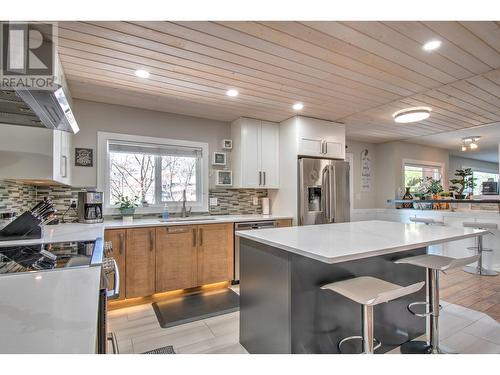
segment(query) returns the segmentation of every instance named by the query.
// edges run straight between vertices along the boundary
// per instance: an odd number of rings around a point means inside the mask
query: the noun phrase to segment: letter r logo
[[[1,62],[3,75],[26,75],[47,76],[53,74],[54,45],[52,40],[53,36],[53,25],[40,23],[2,23],[2,30],[1,47],[2,57]]]

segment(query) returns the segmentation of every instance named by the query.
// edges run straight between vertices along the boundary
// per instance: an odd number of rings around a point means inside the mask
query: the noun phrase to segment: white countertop
[[[331,264],[413,249],[476,236],[487,231],[468,228],[454,228],[443,226],[430,226],[419,224],[406,224],[395,222],[373,220],[344,223],[289,227],[281,228],[244,231],[237,231],[236,235],[290,252]]]
[[[54,242],[83,241],[93,240],[99,237],[103,237],[105,229],[112,229],[144,227],[164,226],[221,223],[235,222],[258,221],[285,219],[290,219],[290,216],[269,215],[206,215],[202,216],[194,216],[176,221],[163,222],[158,218],[135,219],[131,222],[125,222],[121,220],[106,220],[104,223],[94,224],[69,223],[50,226],[46,225],[43,230],[43,234],[41,239],[36,239],[9,241],[0,241],[0,247],[19,245],[37,244]]]
[[[23,354],[32,353],[96,353],[98,298],[100,276],[100,267],[90,267],[7,275],[0,275],[0,353],[19,353]]]
[[[98,298],[101,267],[90,267],[5,275],[0,275],[0,353],[94,353],[96,349]],[[187,220],[171,222],[161,222],[158,218],[144,219],[137,219],[130,223],[119,220],[106,221],[100,224],[85,224],[73,223],[45,226],[41,239],[17,241],[1,241],[0,246],[6,246],[57,242],[93,240],[103,236],[105,229],[179,225],[272,220],[290,217],[271,215],[215,215],[213,216],[194,216]]]

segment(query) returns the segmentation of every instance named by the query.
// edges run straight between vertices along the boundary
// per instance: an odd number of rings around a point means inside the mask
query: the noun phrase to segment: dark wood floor
[[[440,298],[448,302],[456,304],[479,311],[483,312],[500,322],[500,275],[494,276],[479,276],[470,274],[465,272],[460,269],[455,269],[446,274],[441,274],[440,293]]]

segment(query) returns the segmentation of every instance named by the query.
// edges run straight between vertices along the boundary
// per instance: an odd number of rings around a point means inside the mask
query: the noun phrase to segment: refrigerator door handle
[[[322,174],[322,184],[323,184],[322,188],[323,194],[322,193],[324,204],[324,212],[326,221],[328,221],[330,216],[330,193],[329,195],[330,187],[330,170],[329,166],[327,166],[323,169]]]
[[[335,222],[336,206],[336,179],[335,166],[330,164],[329,169],[328,178],[328,182],[329,188],[327,193],[329,197],[329,214],[327,218],[329,223],[331,223]]]

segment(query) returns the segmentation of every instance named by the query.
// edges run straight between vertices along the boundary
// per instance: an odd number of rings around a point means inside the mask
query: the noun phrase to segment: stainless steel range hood
[[[63,88],[59,87],[55,90],[4,90],[0,91],[0,122],[8,124],[28,126],[45,127],[75,133],[79,132],[79,128],[67,99]]]
[[[25,126],[44,127],[51,129],[77,133],[79,129],[71,108],[71,97],[65,75],[57,53],[56,52],[54,67],[54,77],[55,87],[49,90],[21,89],[0,89],[0,123]]]

